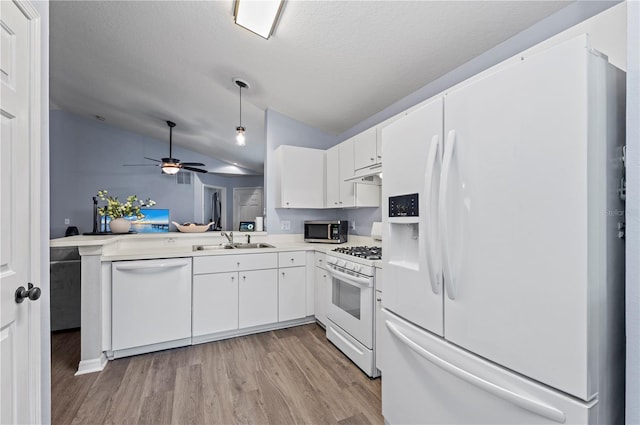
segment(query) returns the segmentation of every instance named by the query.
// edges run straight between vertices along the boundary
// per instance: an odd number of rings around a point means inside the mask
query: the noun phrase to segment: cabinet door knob
[[[243,280],[246,280],[246,276],[247,275],[243,276]]]
[[[239,267],[240,266],[240,262],[237,262],[237,266]]]
[[[374,161],[374,158],[372,157],[369,159],[372,161]]]
[[[282,276],[285,276],[285,272],[282,272]]]
[[[231,276],[231,280],[234,281],[235,280],[235,276]]]

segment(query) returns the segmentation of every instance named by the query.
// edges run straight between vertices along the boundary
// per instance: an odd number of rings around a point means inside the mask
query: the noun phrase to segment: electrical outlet
[[[281,230],[290,230],[290,220],[282,220],[281,223]]]
[[[69,218],[65,218],[64,220],[64,224],[67,225],[71,224],[70,223],[70,219]]]
[[[351,221],[350,223],[351,225],[351,229],[354,230],[356,229],[356,225],[355,221]]]

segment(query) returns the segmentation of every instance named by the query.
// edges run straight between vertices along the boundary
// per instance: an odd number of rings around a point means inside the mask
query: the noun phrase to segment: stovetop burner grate
[[[369,260],[380,260],[382,255],[382,247],[366,246],[354,246],[352,247],[339,247],[332,250],[334,251],[343,254],[349,255]]]

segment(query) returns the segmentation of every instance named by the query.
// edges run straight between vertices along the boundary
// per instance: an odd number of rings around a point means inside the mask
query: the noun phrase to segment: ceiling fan
[[[206,166],[202,163],[190,162],[180,162],[180,160],[172,157],[172,131],[176,124],[171,121],[166,121],[166,122],[170,129],[170,136],[169,157],[161,158],[160,160],[148,157],[144,157],[145,159],[157,162],[160,164],[125,164],[129,166],[152,165],[161,167],[163,173],[173,175],[177,173],[181,169],[202,173],[206,173],[209,171],[199,168],[194,168],[198,166]]]

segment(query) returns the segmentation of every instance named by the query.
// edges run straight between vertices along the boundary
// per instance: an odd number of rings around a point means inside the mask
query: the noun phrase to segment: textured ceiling
[[[175,121],[174,143],[205,155],[261,172],[264,158],[264,112],[267,107],[331,134],[339,134],[444,74],[567,5],[565,1],[287,1],[273,36],[268,41],[234,24],[233,1],[52,1],[50,11],[50,90],[52,103],[61,109],[87,116],[101,115],[109,124],[168,141],[167,119]],[[235,146],[235,128],[238,124],[238,89],[232,80],[235,76],[250,82],[251,88],[243,93],[243,124],[247,129],[247,147]]]

